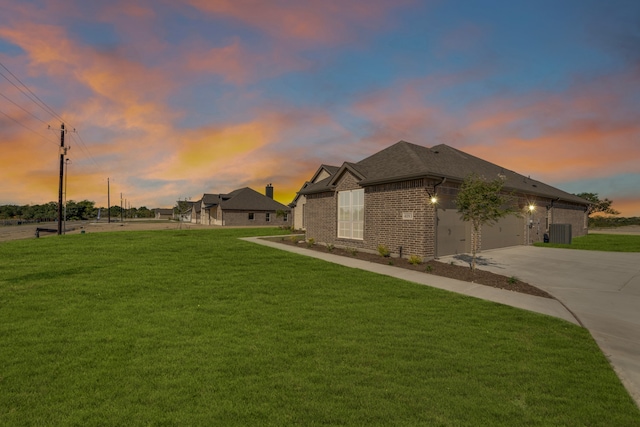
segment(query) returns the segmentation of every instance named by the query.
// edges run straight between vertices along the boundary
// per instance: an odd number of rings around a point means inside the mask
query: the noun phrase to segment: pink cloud
[[[378,28],[384,24],[390,10],[408,3],[406,0],[392,2],[381,0],[372,0],[365,2],[348,2],[337,0],[308,1],[302,2],[291,0],[280,0],[265,2],[257,0],[240,2],[232,0],[219,0],[214,2],[205,0],[186,0],[187,3],[204,12],[237,20],[262,31],[275,38],[288,40],[292,43],[334,43],[352,35],[355,28],[360,27]]]
[[[175,75],[185,75],[209,77],[213,75],[221,76],[225,82],[241,86],[262,79],[274,77],[284,72],[289,72],[303,69],[308,67],[307,61],[300,59],[288,52],[276,48],[260,52],[250,49],[236,37],[232,42],[221,47],[209,47],[210,42],[202,40],[188,43],[183,47],[180,59],[176,62],[177,66],[170,67]]]
[[[640,122],[637,110],[627,97],[626,88],[634,86],[635,77],[629,73],[587,82],[580,82],[564,93],[548,94],[534,94],[528,97],[495,99],[484,102],[469,113],[467,123],[460,130],[465,136],[464,145],[474,154],[513,169],[539,175],[545,179],[560,180],[601,177],[622,173],[637,173],[639,169],[636,159],[640,158]]]

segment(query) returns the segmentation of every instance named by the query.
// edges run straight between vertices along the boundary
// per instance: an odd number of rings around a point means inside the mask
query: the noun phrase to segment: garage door
[[[499,248],[513,246],[524,244],[524,239],[523,235],[524,231],[524,219],[510,214],[509,216],[502,218],[499,222],[492,226],[485,225],[482,227],[481,244],[481,249],[484,250]]]
[[[438,209],[437,213],[436,256],[453,255],[463,253],[469,253],[471,250],[470,246],[471,226],[469,222],[465,222],[460,219],[460,215],[456,209]]]
[[[471,223],[460,220],[460,214],[454,209],[438,209],[438,217],[436,251],[436,257],[471,252]],[[511,215],[502,219],[493,226],[484,225],[482,228],[482,245],[481,250],[486,250],[504,247],[514,246],[524,244],[524,219]]]

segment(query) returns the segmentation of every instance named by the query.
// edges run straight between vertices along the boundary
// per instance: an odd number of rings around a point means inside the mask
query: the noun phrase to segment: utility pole
[[[57,234],[60,235],[62,234],[62,223],[63,205],[62,207],[63,199],[63,188],[64,166],[64,160],[66,153],[67,149],[64,144],[65,127],[63,122],[61,125],[60,146],[60,163],[59,186],[58,209],[58,221]]]
[[[67,211],[67,192],[68,170],[68,165],[71,161],[68,157],[65,161],[66,170],[65,171],[64,192],[64,234],[66,234]]]
[[[110,186],[109,177],[108,180],[108,223],[112,222],[111,221],[110,208]]]
[[[121,195],[120,202],[121,219],[121,223],[125,222],[124,221],[123,214],[123,196],[121,192],[120,197]]]

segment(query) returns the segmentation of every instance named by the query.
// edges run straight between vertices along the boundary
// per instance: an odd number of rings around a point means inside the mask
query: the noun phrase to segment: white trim
[[[363,240],[364,234],[364,189],[358,189],[338,192],[337,227],[338,238],[342,238],[358,240]]]

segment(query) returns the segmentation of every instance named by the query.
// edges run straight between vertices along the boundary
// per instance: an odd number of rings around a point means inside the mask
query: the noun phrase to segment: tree
[[[137,210],[136,214],[138,218],[153,218],[155,215],[153,211],[149,210],[146,206],[143,206]]]
[[[191,203],[185,200],[178,200],[175,205],[173,209],[174,213],[174,218],[178,218],[181,223],[183,220],[184,215],[185,215],[190,211],[191,207]]]
[[[489,225],[493,224],[503,217],[516,212],[515,210],[509,207],[510,197],[502,193],[504,180],[500,178],[490,181],[476,175],[472,174],[465,178],[460,188],[455,200],[458,212],[461,214],[461,219],[465,221],[470,221],[472,226],[472,261],[471,268],[475,273],[476,265],[476,254],[481,234],[481,227],[486,224]]]
[[[575,195],[580,197],[592,203],[588,209],[588,215],[596,213],[602,213],[612,215],[619,215],[620,213],[611,207],[613,201],[606,198],[604,200],[600,200],[597,193],[586,193],[581,193]]]
[[[93,218],[97,216],[97,211],[95,207],[95,203],[93,201],[85,200],[78,202],[72,200],[68,200],[66,208],[67,216],[67,220],[87,220]]]

